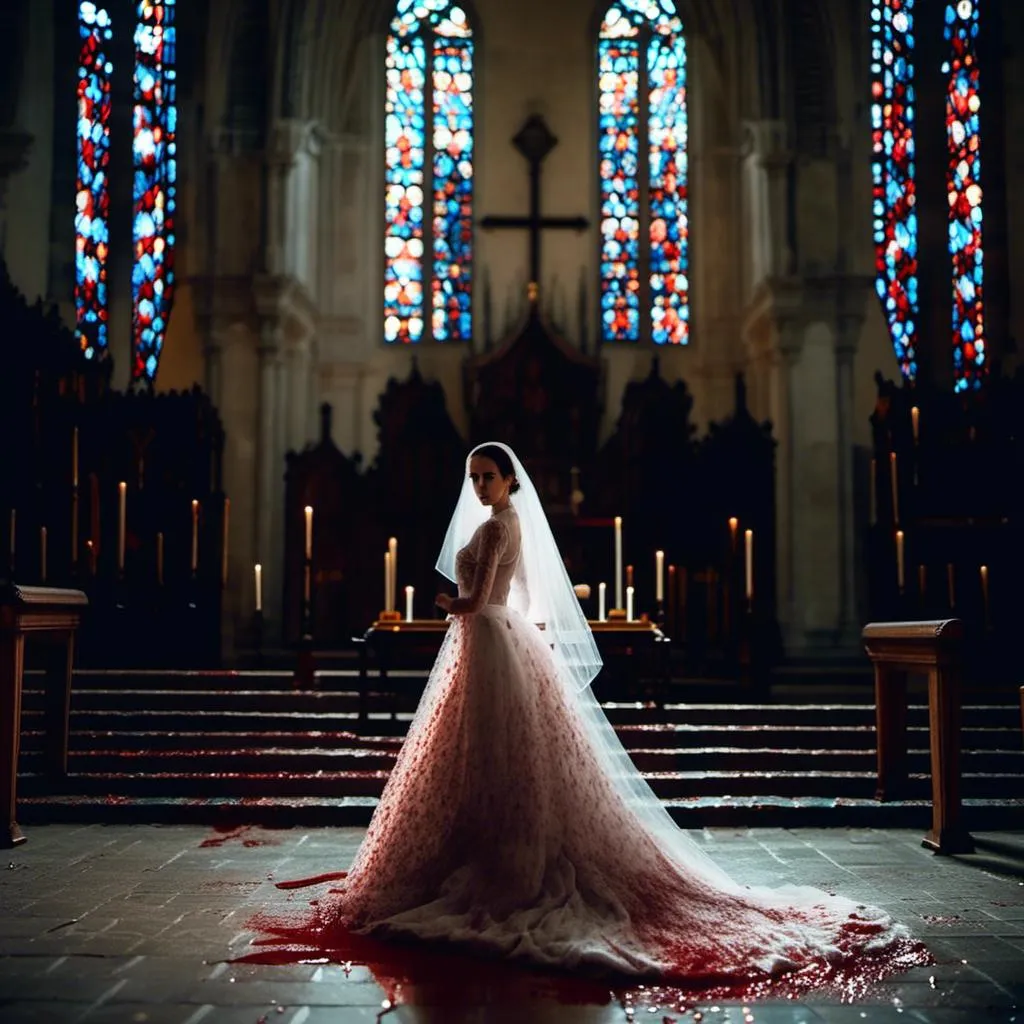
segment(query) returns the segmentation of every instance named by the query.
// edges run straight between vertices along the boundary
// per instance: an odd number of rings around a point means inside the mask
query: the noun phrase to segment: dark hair
[[[494,462],[503,478],[513,477],[513,481],[509,489],[510,495],[519,492],[520,485],[515,476],[512,460],[503,447],[491,444],[484,444],[470,452],[470,457],[488,458]]]

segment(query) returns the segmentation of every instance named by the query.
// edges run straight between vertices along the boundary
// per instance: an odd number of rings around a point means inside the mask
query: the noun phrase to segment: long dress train
[[[673,823],[641,812],[637,786],[650,793],[632,768],[591,692],[573,693],[560,680],[542,630],[505,604],[520,550],[516,512],[511,508],[488,519],[456,559],[460,596],[421,701],[369,828],[341,889],[319,900],[314,912],[322,945],[345,933],[444,943],[542,966],[664,978],[748,980],[814,964],[834,964],[875,952],[904,967],[927,960],[925,950],[883,912],[809,887],[753,888],[736,883]]]

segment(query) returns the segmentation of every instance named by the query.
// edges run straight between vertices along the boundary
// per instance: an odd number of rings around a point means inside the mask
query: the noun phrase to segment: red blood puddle
[[[255,951],[228,962],[279,966],[293,964],[337,964],[347,976],[353,965],[366,966],[384,991],[386,1012],[397,1005],[461,1008],[544,1000],[568,1006],[604,1006],[616,1000],[624,1009],[652,1014],[683,1014],[709,1000],[754,1001],[799,999],[812,992],[848,1003],[870,996],[877,986],[892,975],[936,962],[921,942],[906,939],[881,952],[859,952],[837,963],[820,959],[788,972],[770,976],[762,974],[741,979],[711,975],[644,979],[581,973],[561,973],[487,958],[452,945],[386,942],[333,929],[328,936],[314,913],[289,920],[257,914],[247,925],[265,936],[252,942]],[[280,888],[296,888],[333,877],[329,875],[290,883],[277,883]]]

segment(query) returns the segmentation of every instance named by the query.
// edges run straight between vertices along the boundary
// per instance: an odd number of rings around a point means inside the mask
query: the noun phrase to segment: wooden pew
[[[0,586],[0,847],[12,847],[26,840],[16,821],[16,789],[21,727],[20,723],[25,641],[29,636],[47,641],[46,674],[46,764],[51,777],[62,778],[67,772],[69,713],[75,634],[88,601],[85,594],[76,590],[19,586],[7,583]]]
[[[970,853],[974,848],[971,836],[960,825],[961,690],[963,666],[963,623],[957,619],[927,621],[871,623],[865,626],[861,635],[868,655],[874,665],[878,777],[877,798],[882,801],[899,798],[905,791],[907,779],[907,678],[910,673],[921,672],[928,677],[929,723],[933,813],[932,826],[921,844],[941,854]]]

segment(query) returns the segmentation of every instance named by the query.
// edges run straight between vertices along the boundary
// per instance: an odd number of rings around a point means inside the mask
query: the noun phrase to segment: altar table
[[[418,699],[425,684],[425,676],[395,677],[391,673],[397,670],[428,670],[436,657],[448,627],[447,619],[422,620],[376,620],[362,636],[352,638],[360,652],[359,671],[359,720],[365,721],[369,694],[374,691],[390,698],[392,719],[396,716],[398,699],[404,696]],[[605,665],[592,685],[602,698],[639,696],[661,702],[670,676],[670,640],[656,624],[646,620],[627,621],[619,620],[589,622]],[[371,659],[379,673],[371,678]]]

